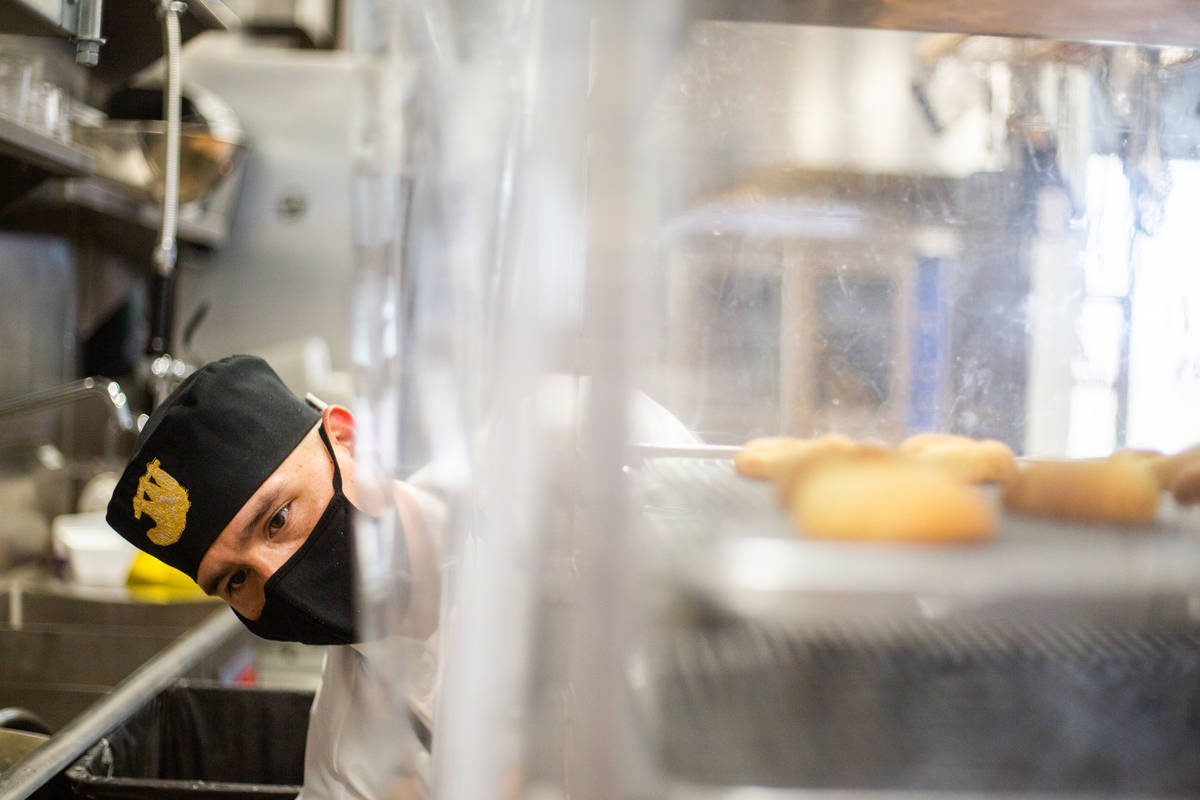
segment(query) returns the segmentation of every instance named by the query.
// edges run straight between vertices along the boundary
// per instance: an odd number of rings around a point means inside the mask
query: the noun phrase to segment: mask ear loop
[[[319,434],[333,462],[334,473],[333,486],[335,492],[342,493],[342,483],[338,461],[336,457],[329,437],[324,424],[319,427]]]

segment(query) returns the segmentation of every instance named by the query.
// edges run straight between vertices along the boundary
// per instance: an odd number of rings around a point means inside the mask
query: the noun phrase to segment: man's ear
[[[330,437],[332,445],[344,447],[353,458],[355,449],[355,420],[352,413],[344,407],[336,405],[329,405],[322,411],[322,422]]]

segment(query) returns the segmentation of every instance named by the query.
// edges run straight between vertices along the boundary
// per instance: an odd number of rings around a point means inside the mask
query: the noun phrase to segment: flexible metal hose
[[[163,210],[159,243],[155,255],[155,264],[160,275],[166,276],[173,272],[176,262],[176,253],[181,115],[180,58],[181,38],[179,15],[186,10],[186,3],[176,0],[163,0],[160,7],[166,64],[166,85],[164,95],[164,108],[166,123],[166,151],[164,171]]]

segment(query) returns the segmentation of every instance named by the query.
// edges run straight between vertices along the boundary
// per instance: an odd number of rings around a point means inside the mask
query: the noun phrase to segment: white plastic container
[[[67,561],[72,579],[77,583],[89,585],[120,586],[125,583],[138,550],[108,526],[103,511],[76,514],[60,515],[53,520],[52,531],[55,552]]]

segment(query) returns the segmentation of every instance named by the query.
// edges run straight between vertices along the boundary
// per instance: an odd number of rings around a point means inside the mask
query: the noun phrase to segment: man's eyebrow
[[[251,518],[238,534],[235,545],[236,550],[240,552],[248,545],[255,529],[261,525],[267,515],[271,513],[281,493],[277,487],[266,493],[258,500]],[[207,595],[214,595],[217,589],[231,570],[227,565],[201,587]]]

